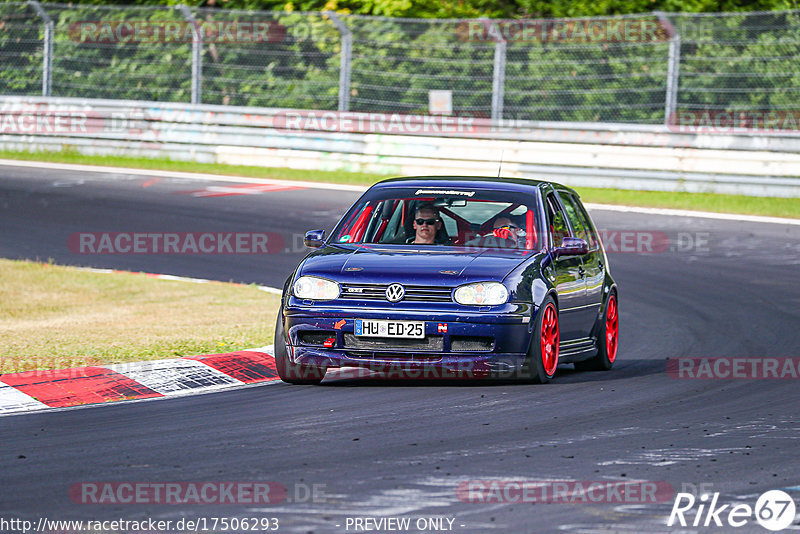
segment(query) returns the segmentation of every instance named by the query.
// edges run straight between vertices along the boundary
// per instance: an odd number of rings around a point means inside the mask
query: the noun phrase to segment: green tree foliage
[[[342,35],[328,13],[298,11],[311,8],[336,10],[352,36],[350,111],[427,113],[429,90],[452,90],[454,113],[490,117],[496,39],[482,30],[473,33],[471,23],[485,30],[488,23],[459,18],[487,13],[498,16],[520,12],[522,4],[474,1],[418,3],[413,0],[373,0],[370,4],[331,0],[324,4],[298,0],[295,4],[269,4],[282,9],[270,12],[238,11],[213,7],[192,7],[192,15],[200,24],[270,22],[270,37],[265,43],[207,38],[202,45],[202,103],[214,104],[333,110],[338,109]],[[548,22],[566,24],[568,37],[552,38],[549,33],[507,43],[503,108],[505,118],[560,121],[664,122],[670,35],[660,33],[653,39],[608,38],[594,41],[580,34],[581,20]],[[679,110],[800,110],[800,11],[769,11],[755,14],[668,15],[681,37],[678,106]],[[192,40],[146,42],[96,39],[77,30],[85,21],[109,24],[143,22],[155,24],[184,21],[184,14],[174,6],[77,4],[43,4],[55,22],[52,88],[54,96],[125,99],[168,102],[190,102],[192,87]],[[0,94],[41,95],[43,34],[41,19],[26,4],[0,3]],[[658,24],[652,13],[622,18],[595,17],[589,20],[610,27],[620,22]],[[361,12],[409,16],[450,15],[455,19],[376,17]],[[266,5],[230,0],[227,5],[252,8]],[[653,3],[651,7],[679,7]]]
[[[798,9],[797,0],[568,0],[386,0],[158,0],[80,0],[77,4],[158,5],[172,5],[180,3],[196,6],[230,9],[314,11],[333,10],[357,14],[394,17],[418,18],[543,17],[574,17],[645,13],[655,11],[678,12],[717,12]]]
[[[100,28],[116,29],[121,22],[159,24],[182,21],[183,17],[177,9],[146,7],[135,9],[98,9],[92,6],[60,5],[45,7],[55,22],[55,35],[53,51],[53,96],[63,96],[166,101],[188,101],[191,89],[191,44],[182,43],[125,41],[120,42],[105,37]]]
[[[30,24],[30,20],[36,17],[35,12],[27,4],[0,4],[0,66],[0,94],[13,95],[22,95],[34,93],[41,90],[42,84],[42,46],[44,27],[40,25]]]

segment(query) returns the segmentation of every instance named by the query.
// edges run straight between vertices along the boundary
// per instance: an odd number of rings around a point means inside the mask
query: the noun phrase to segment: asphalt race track
[[[800,389],[798,379],[677,379],[665,372],[668,357],[798,357],[800,344],[800,226],[594,211],[595,222],[620,249],[628,243],[616,231],[669,237],[670,247],[654,253],[615,252],[608,258],[620,288],[621,345],[615,369],[607,373],[579,373],[565,365],[551,384],[393,382],[355,378],[327,379],[319,388],[276,384],[197,396],[3,417],[0,422],[0,517],[30,519],[153,519],[277,517],[283,532],[356,532],[349,518],[449,518],[452,532],[724,532],[731,528],[666,526],[673,496],[656,503],[471,502],[456,490],[466,481],[645,481],[669,484],[674,491],[719,493],[719,504],[754,503],[761,492],[782,488],[800,501],[800,461],[798,457]],[[0,258],[53,259],[56,263],[157,272],[279,286],[303,254],[299,238],[307,228],[330,228],[357,192],[299,189],[197,197],[197,191],[229,191],[232,184],[134,176],[0,167]],[[289,489],[289,500],[271,505],[82,504],[71,501],[69,489],[80,482],[277,482]],[[115,232],[275,232],[284,238],[284,249],[274,254],[79,254],[66,245],[74,232]],[[767,532],[753,520],[735,532]],[[316,499],[304,498],[311,485],[319,485]]]

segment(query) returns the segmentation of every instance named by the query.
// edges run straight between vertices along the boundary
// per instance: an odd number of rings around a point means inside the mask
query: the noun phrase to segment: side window
[[[553,241],[551,244],[559,247],[564,237],[569,237],[570,233],[564,213],[552,193],[547,196],[546,203],[548,222]]]
[[[563,202],[569,222],[575,233],[575,237],[581,238],[589,243],[590,240],[586,225],[581,213],[576,205],[576,201],[573,196],[565,193],[560,193],[560,196]]]
[[[359,242],[366,231],[369,218],[374,208],[371,202],[366,202],[359,210],[353,211],[348,220],[342,228],[339,234],[338,242],[348,243]]]
[[[578,207],[578,212],[582,218],[589,237],[588,242],[590,250],[597,248],[599,245],[599,238],[591,220],[585,208],[579,200],[575,199],[576,206]]]

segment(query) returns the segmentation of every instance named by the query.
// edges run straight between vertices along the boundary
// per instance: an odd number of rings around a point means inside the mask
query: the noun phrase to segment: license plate
[[[409,338],[424,338],[425,323],[420,321],[399,321],[377,320],[363,320],[357,319],[355,322],[355,336],[372,337]]]

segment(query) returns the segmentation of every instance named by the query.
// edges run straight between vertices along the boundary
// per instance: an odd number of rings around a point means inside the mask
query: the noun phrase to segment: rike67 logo
[[[704,494],[697,498],[692,493],[678,493],[675,498],[674,504],[666,525],[672,526],[677,523],[684,527],[690,525],[696,527],[732,527],[737,528],[747,525],[754,517],[759,525],[771,531],[778,531],[788,528],[794,520],[796,509],[794,501],[790,495],[780,490],[771,490],[762,494],[757,500],[754,508],[747,504],[719,504],[719,493],[715,491],[712,495]]]

